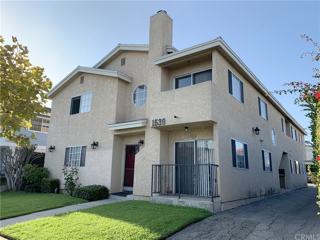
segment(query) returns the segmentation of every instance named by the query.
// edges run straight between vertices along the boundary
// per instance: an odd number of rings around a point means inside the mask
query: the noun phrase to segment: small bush
[[[75,188],[79,187],[78,180],[79,180],[79,176],[78,175],[79,171],[78,169],[74,167],[70,168],[67,167],[63,169],[64,179],[64,191],[70,195],[72,196],[75,189]]]
[[[25,191],[32,192],[40,192],[41,188],[41,182],[43,178],[47,178],[49,174],[49,171],[45,168],[34,165],[28,164],[24,166],[23,170],[23,174],[26,186],[24,187]]]
[[[59,179],[53,179],[43,178],[41,182],[41,192],[44,193],[59,193],[60,189],[60,183]]]
[[[25,192],[40,192],[41,190],[41,189],[40,185],[36,184],[29,184],[25,186],[24,189]]]
[[[105,199],[109,197],[109,190],[107,187],[100,185],[89,185],[87,186],[79,187],[75,189],[73,196],[76,197],[88,200],[89,201],[93,201],[98,200]]]

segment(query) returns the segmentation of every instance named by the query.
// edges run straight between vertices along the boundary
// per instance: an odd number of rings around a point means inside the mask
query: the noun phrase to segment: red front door
[[[139,145],[127,145],[126,148],[125,166],[124,181],[124,186],[127,187],[133,187],[134,174],[135,156],[139,149]]]

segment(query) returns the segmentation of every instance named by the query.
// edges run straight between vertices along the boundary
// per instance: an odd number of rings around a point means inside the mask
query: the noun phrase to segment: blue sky
[[[257,2],[198,2],[100,2],[5,2],[1,1],[1,34],[7,39],[13,34],[24,44],[28,46],[32,63],[44,67],[49,78],[56,84],[78,65],[92,66],[119,43],[148,43],[149,17],[158,10],[165,9],[174,21],[174,34],[173,45],[179,49],[185,48],[221,36],[264,84],[271,91],[283,88],[284,83],[294,80],[311,81],[312,69],[315,65],[309,58],[299,58],[304,51],[312,50],[311,45],[302,40],[300,35],[305,33],[320,42],[320,2]],[[276,96],[285,108],[306,128],[309,124],[300,107],[293,105],[293,97],[287,96]]]

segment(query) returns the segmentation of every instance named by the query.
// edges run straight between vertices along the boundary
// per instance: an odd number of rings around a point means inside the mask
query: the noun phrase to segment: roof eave
[[[112,70],[101,69],[97,69],[88,67],[78,66],[52,89],[48,94],[49,99],[50,98],[54,97],[57,92],[71,79],[79,73],[83,73],[94,74],[104,76],[112,77],[120,79],[126,82],[131,83],[132,79],[131,77],[121,72]]]
[[[250,77],[257,86],[264,94],[265,97],[269,98],[273,105],[278,108],[279,111],[291,120],[294,125],[296,125],[302,133],[307,134],[303,127],[291,116],[281,104],[273,95],[272,93],[267,90],[267,89],[262,83],[254,74],[244,63],[241,59],[227,44],[221,37],[219,37],[211,41],[196,45],[168,55],[166,55],[154,61],[154,64],[161,66],[163,66],[169,63],[182,58],[188,56],[214,48],[219,47],[230,56],[235,63]]]
[[[106,55],[97,63],[93,66],[93,68],[97,68],[101,67],[104,63],[111,59],[111,58],[117,54],[122,51],[133,51],[144,52],[148,52],[149,50],[149,49],[148,45],[142,44],[119,44]]]

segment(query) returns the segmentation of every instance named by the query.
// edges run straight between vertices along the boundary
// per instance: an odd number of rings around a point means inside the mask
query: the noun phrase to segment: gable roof
[[[125,74],[121,72],[113,70],[101,69],[92,68],[88,67],[78,66],[69,74],[62,80],[48,93],[48,97],[50,98],[54,97],[56,93],[64,87],[66,83],[76,76],[82,73],[96,74],[97,75],[113,77],[118,78],[129,83],[131,82],[132,78]]]
[[[169,54],[163,56],[154,61],[155,64],[161,66],[165,66],[173,62],[183,58],[204,52],[208,50],[211,50],[215,48],[219,49],[233,64],[240,68],[254,86],[262,93],[264,97],[268,99],[272,104],[276,108],[286,117],[290,119],[293,124],[302,132],[306,135],[306,132],[302,126],[296,121],[280,103],[274,96],[262,83],[254,74],[245,64],[240,58],[228,45],[221,37],[216,38],[216,39],[200,44]]]
[[[117,55],[123,51],[129,51],[144,52],[148,52],[149,50],[149,46],[145,44],[119,44],[105,56],[97,63],[92,67],[97,68],[98,68],[102,66],[102,65],[113,57]]]

